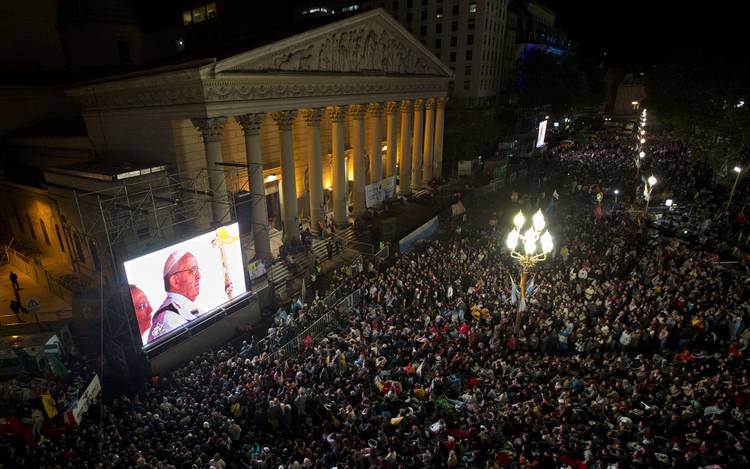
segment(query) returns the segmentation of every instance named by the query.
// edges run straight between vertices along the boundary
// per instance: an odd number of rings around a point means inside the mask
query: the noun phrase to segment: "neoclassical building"
[[[206,224],[228,222],[233,216],[231,200],[238,192],[249,192],[251,220],[256,257],[270,257],[269,226],[283,230],[286,241],[299,237],[298,220],[309,219],[312,228],[329,213],[338,225],[365,212],[365,186],[393,178],[398,181],[398,191],[403,194],[424,186],[442,171],[444,111],[451,71],[381,8],[305,32],[228,57],[206,59],[78,85],[65,92],[79,101],[91,141],[101,158],[150,166],[163,165],[185,179],[205,172],[211,202],[201,217]],[[55,179],[55,170],[45,172],[47,178]]]

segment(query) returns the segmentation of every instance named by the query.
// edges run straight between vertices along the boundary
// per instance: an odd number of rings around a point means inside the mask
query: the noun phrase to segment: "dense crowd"
[[[372,468],[447,467],[484,468],[747,467],[750,380],[747,363],[748,291],[734,271],[722,268],[709,253],[673,238],[650,241],[623,210],[594,219],[584,188],[621,182],[604,178],[636,176],[627,142],[612,140],[566,152],[558,176],[560,201],[549,221],[556,245],[552,254],[535,269],[533,291],[518,335],[513,332],[517,306],[512,304],[511,286],[518,269],[502,244],[513,213],[541,197],[535,192],[503,205],[495,214],[469,213],[475,221],[439,240],[428,242],[378,268],[361,268],[339,279],[340,292],[360,291],[363,301],[324,337],[317,338],[297,356],[281,359],[247,343],[204,353],[170,374],[151,381],[142,393],[117,398],[106,410],[101,429],[93,418],[56,440],[46,440],[10,461],[20,467],[144,467],[211,468]],[[669,171],[668,183],[691,191],[691,174],[681,174],[687,149],[672,142],[654,143],[653,170]],[[299,305],[280,315],[272,335],[288,334],[290,312],[297,321],[308,311],[318,317],[322,308]],[[555,187],[542,187],[544,205]]]

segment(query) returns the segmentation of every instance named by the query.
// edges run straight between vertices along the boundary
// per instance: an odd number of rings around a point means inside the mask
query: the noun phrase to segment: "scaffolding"
[[[226,164],[217,169],[202,168],[196,172],[174,172],[166,168],[153,171],[143,171],[130,174],[113,176],[109,187],[97,191],[85,192],[73,190],[73,205],[78,214],[84,238],[105,241],[105,248],[110,259],[111,271],[115,285],[125,285],[127,282],[120,267],[123,255],[133,248],[140,251],[148,247],[163,246],[173,243],[178,236],[178,227],[185,226],[184,233],[197,231],[211,224],[211,210],[216,206],[208,180],[216,172],[221,172],[228,189],[226,197],[218,197],[223,213],[213,215],[218,219],[234,219],[236,212],[235,193],[248,190],[245,165]],[[109,336],[114,340],[129,335],[135,350],[139,351],[140,341],[133,333],[128,313],[129,293],[126,301],[123,289],[113,288],[107,302],[102,304],[102,321],[106,322]],[[105,288],[100,280],[100,290]]]

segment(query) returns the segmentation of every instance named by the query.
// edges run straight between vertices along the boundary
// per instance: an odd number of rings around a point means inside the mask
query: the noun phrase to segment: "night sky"
[[[731,57],[734,50],[748,39],[743,38],[745,28],[740,23],[743,17],[729,2],[714,2],[713,4],[656,0],[633,0],[626,2],[579,0],[539,0],[557,13],[557,26],[580,44],[580,49],[600,62],[606,50],[606,64],[628,68],[647,68],[668,61],[683,52],[688,52],[698,47],[708,48],[713,52]]]

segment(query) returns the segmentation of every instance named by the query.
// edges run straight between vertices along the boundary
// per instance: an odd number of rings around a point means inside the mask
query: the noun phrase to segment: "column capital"
[[[331,121],[339,123],[343,123],[344,121],[347,110],[347,106],[332,106],[327,109],[328,116]]]
[[[273,118],[277,125],[280,130],[291,130],[294,121],[297,115],[297,110],[289,110],[276,112],[271,113],[271,117]]]
[[[301,114],[303,118],[309,127],[315,127],[319,126],[322,118],[326,110],[325,108],[309,108],[301,110]]]
[[[400,102],[400,106],[399,108],[402,114],[403,113],[409,113],[413,112],[413,105],[411,101],[409,100],[404,100]]]
[[[448,97],[437,97],[439,98],[435,98],[436,107],[439,109],[444,108],[448,100]]]
[[[235,116],[233,117],[241,127],[246,135],[259,135],[261,126],[266,116],[266,112],[259,112],[257,113],[249,113],[241,115]]]
[[[434,98],[428,98],[425,102],[425,109],[427,110],[431,110],[435,108],[436,106],[436,99]]]
[[[421,98],[419,98],[414,101],[414,111],[416,112],[420,112],[424,109],[425,100]]]
[[[378,117],[382,115],[383,111],[383,104],[380,102],[372,102],[368,104],[367,111],[368,115],[372,116],[373,117]]]
[[[399,107],[399,103],[394,101],[389,101],[387,102],[386,102],[384,107],[387,114],[392,114],[396,113]]]
[[[205,118],[192,118],[191,121],[194,126],[202,135],[204,142],[213,142],[220,141],[221,133],[224,125],[226,121],[226,117],[222,116],[221,117]]]
[[[349,106],[349,112],[353,120],[362,120],[367,109],[366,105],[362,104],[353,104]]]

